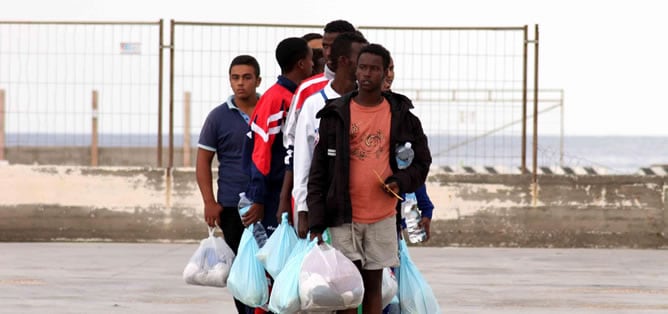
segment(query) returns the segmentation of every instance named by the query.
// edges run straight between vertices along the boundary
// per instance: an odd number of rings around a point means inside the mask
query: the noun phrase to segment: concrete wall
[[[434,169],[428,180],[428,191],[435,205],[431,245],[477,246],[562,247],[627,247],[650,248],[668,247],[668,177],[632,176],[539,176],[538,197],[533,196],[529,175],[448,175]],[[164,169],[148,168],[91,168],[85,167],[12,165],[0,167],[0,241],[191,241],[206,237],[201,200],[192,168],[177,168],[168,176]]]
[[[438,203],[439,217],[435,220],[437,237],[441,241],[450,245],[477,246],[561,247],[628,247],[651,248],[668,246],[668,192],[668,177],[631,176],[539,176],[537,197],[534,198],[530,175],[468,175],[452,176],[437,174],[430,177],[429,191]]]

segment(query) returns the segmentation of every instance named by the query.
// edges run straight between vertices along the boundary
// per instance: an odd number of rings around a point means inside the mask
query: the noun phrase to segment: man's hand
[[[248,211],[241,217],[243,225],[246,227],[256,222],[261,221],[264,217],[264,204],[254,203],[250,206],[250,207]]]
[[[291,206],[291,198],[288,194],[287,199],[282,194],[279,201],[279,206],[277,210],[276,216],[278,223],[282,223],[282,214],[285,212],[289,213],[288,214],[288,221],[291,226],[293,223],[292,213]]]
[[[387,184],[384,184],[382,187],[385,192],[391,195],[393,196],[391,197],[396,197],[398,198],[399,191],[399,187],[396,181],[394,181]]]
[[[211,227],[215,227],[216,225],[220,225],[220,216],[222,212],[223,208],[219,203],[215,202],[206,202],[204,208],[204,218],[206,223]]]
[[[284,179],[279,198],[279,206],[276,214],[278,223],[281,223],[282,219],[282,213],[288,212],[288,220],[291,225],[293,224],[292,200],[293,178],[293,172],[290,170],[286,170],[284,177]]]
[[[310,240],[312,241],[313,239],[318,238],[318,245],[323,244],[322,233],[315,232],[311,232],[310,235]]]
[[[419,226],[424,228],[426,235],[424,242],[428,241],[430,238],[430,226],[431,218],[426,217],[422,217],[419,223],[418,224]]]
[[[299,238],[304,239],[305,239],[308,233],[308,212],[304,211],[300,211],[299,213],[298,211],[298,221],[297,234]]]

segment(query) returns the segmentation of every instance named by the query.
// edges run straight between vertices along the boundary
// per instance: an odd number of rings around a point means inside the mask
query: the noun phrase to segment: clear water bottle
[[[397,164],[399,169],[404,169],[408,167],[412,162],[414,158],[414,151],[410,142],[406,142],[405,144],[397,147],[396,150],[396,158]]]
[[[268,237],[265,229],[260,222],[255,222],[252,226],[253,235],[259,247],[262,248],[265,244]],[[245,192],[239,194],[240,199],[238,207],[240,217],[244,215],[250,208],[252,202],[246,197]]]
[[[421,214],[418,208],[415,193],[406,193],[401,206],[402,210],[402,216],[405,220],[409,241],[412,243],[418,243],[424,241],[426,238],[426,231],[418,224],[421,220]],[[396,152],[396,160],[399,169],[405,169],[411,164],[414,158],[414,151],[410,142],[406,142],[405,144],[397,147]]]
[[[402,204],[402,215],[405,221],[406,225],[406,230],[408,234],[408,240],[412,243],[416,243],[423,242],[426,238],[426,232],[423,227],[419,225],[421,218],[421,214],[417,206],[417,201],[415,193],[406,193],[404,202]]]

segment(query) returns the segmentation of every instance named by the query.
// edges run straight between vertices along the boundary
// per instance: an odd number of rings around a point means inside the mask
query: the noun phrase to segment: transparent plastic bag
[[[302,265],[299,281],[299,293],[302,310],[315,311],[329,311],[349,309],[358,307],[362,302],[364,291],[362,277],[355,265],[339,251],[327,244],[323,243],[312,248],[305,256]]]
[[[263,247],[259,249],[256,257],[274,279],[278,276],[283,269],[298,239],[294,229],[289,223],[288,214],[287,212],[282,214],[282,219],[280,224],[268,239]]]
[[[389,304],[397,297],[398,287],[398,283],[393,271],[387,267],[383,269],[382,286],[382,304],[383,308]],[[398,302],[398,298],[396,301]]]
[[[228,288],[234,297],[243,303],[251,307],[259,307],[264,306],[267,302],[269,297],[268,282],[264,268],[255,256],[259,249],[258,245],[253,236],[253,225],[251,225],[244,230],[241,238],[237,257],[232,265],[228,279]]]
[[[209,227],[209,237],[201,240],[198,248],[192,256],[183,271],[183,278],[187,284],[219,287],[225,287],[235,255],[231,248],[227,245],[223,239],[214,235],[215,228]]]
[[[300,311],[301,307],[299,292],[299,284],[300,272],[305,255],[314,247],[317,245],[317,238],[311,241],[306,239],[298,239],[294,247],[293,251],[280,274],[276,278],[271,292],[269,304],[269,310],[275,313],[296,313]]]
[[[402,239],[400,242],[400,263],[398,280],[399,284],[399,296],[401,312],[411,314],[432,314],[441,313],[440,309],[433,291],[409,256],[406,242]]]

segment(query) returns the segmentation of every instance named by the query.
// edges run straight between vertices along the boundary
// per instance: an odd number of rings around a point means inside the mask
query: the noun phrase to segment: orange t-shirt
[[[374,223],[395,215],[397,199],[384,191],[374,171],[384,180],[393,174],[390,165],[390,135],[391,115],[389,103],[386,99],[379,105],[372,107],[365,107],[351,100],[350,111],[351,120],[350,129],[350,179],[349,183],[352,208],[352,218],[355,223]]]

